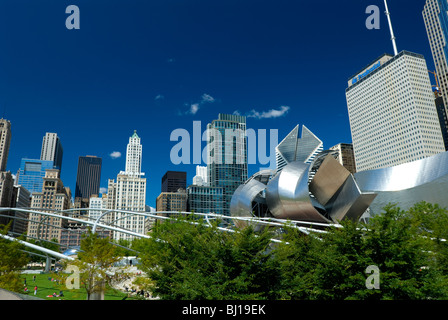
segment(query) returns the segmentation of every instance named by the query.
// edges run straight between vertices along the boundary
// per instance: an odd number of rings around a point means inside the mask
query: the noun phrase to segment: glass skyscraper
[[[246,181],[248,177],[247,154],[246,123],[246,117],[237,115],[219,114],[218,119],[211,122],[207,127],[207,168],[208,172],[209,186],[215,188],[222,188],[223,206],[223,215],[230,215],[230,204],[233,193],[238,187]]]
[[[30,193],[42,191],[43,179],[45,177],[45,173],[47,169],[53,169],[54,165],[54,161],[46,160],[32,159],[22,158],[18,175],[18,180],[17,185],[20,185],[27,189]]]

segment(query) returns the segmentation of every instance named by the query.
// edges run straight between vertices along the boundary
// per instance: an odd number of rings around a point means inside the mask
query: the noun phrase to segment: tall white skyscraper
[[[8,155],[9,155],[9,151],[11,138],[11,125],[10,121],[7,120],[2,118],[1,120],[0,118],[0,171],[6,171]]]
[[[142,155],[142,146],[140,141],[140,137],[137,134],[135,130],[134,133],[129,139],[129,142],[127,146],[126,161],[126,165],[125,174],[130,175],[141,175]]]
[[[108,186],[107,207],[109,209],[137,212],[145,212],[146,196],[146,178],[143,178],[144,173],[141,172],[142,146],[140,142],[140,138],[134,130],[134,134],[130,138],[127,148],[126,161],[126,170],[118,173],[116,182],[110,178]],[[147,232],[149,221],[143,216],[125,212],[116,212],[114,218],[118,227],[124,228],[134,232],[143,234]],[[134,237],[120,232],[114,232],[114,240],[125,239],[129,240]]]
[[[357,172],[393,166],[432,156],[445,151],[442,135],[426,62],[423,56],[418,54],[403,51],[394,56],[387,54],[383,55],[349,80],[346,94]]]
[[[207,173],[207,167],[205,166],[196,166],[196,174],[193,178],[193,185],[202,186],[207,186],[208,182]]]
[[[61,170],[62,164],[63,150],[62,145],[60,139],[56,133],[51,133],[47,132],[43,139],[40,160],[53,161],[54,163],[54,167]]]
[[[436,72],[438,77],[439,89],[443,97],[445,103],[445,107],[447,107],[448,99],[448,49],[447,45],[448,35],[448,2],[445,0],[426,0],[423,12],[422,12],[434,62],[436,68]]]

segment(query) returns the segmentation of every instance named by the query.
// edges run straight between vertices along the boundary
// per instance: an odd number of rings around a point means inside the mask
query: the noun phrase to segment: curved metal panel
[[[327,155],[319,168],[309,186],[310,191],[321,204],[325,206],[344,184],[349,176],[350,176],[350,172],[346,169],[331,155]]]
[[[266,190],[266,201],[270,211],[274,217],[281,219],[301,220],[308,221],[329,222],[313,206],[309,195],[308,184],[308,177],[309,165],[301,162],[292,162],[283,168],[268,184]]]
[[[448,207],[448,152],[444,152],[432,157],[388,168],[359,172],[354,175],[360,189],[364,192],[374,192],[379,194],[370,206],[372,214],[378,214],[388,203],[397,203],[401,209],[406,210],[419,202],[424,201],[431,203],[438,204],[443,207]]]

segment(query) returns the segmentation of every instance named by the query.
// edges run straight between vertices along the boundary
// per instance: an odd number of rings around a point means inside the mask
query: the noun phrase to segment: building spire
[[[393,30],[390,15],[390,13],[388,9],[387,0],[384,0],[386,11],[385,13],[387,17],[390,31],[391,35],[392,45],[393,43],[394,55],[396,56],[398,53],[396,43],[396,39]]]

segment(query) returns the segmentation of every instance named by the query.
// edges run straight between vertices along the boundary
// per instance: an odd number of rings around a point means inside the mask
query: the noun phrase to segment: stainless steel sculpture
[[[370,204],[375,198],[376,194],[371,192],[361,192],[352,175],[328,152],[324,152],[310,164],[295,161],[288,164],[280,170],[269,170],[257,173],[237,189],[233,196],[231,204],[231,216],[248,217],[261,216],[255,213],[253,209],[258,206],[265,206],[264,215],[280,219],[285,219],[324,223],[337,222],[346,219],[358,220],[368,208]]]
[[[406,210],[419,202],[424,201],[440,205],[442,207],[448,208],[448,152],[444,152],[437,155],[427,158],[389,168],[359,172],[354,175],[357,182],[360,188],[363,192],[374,192],[379,194],[370,206],[372,215],[379,214],[384,207],[390,203],[397,203],[401,209]]]

